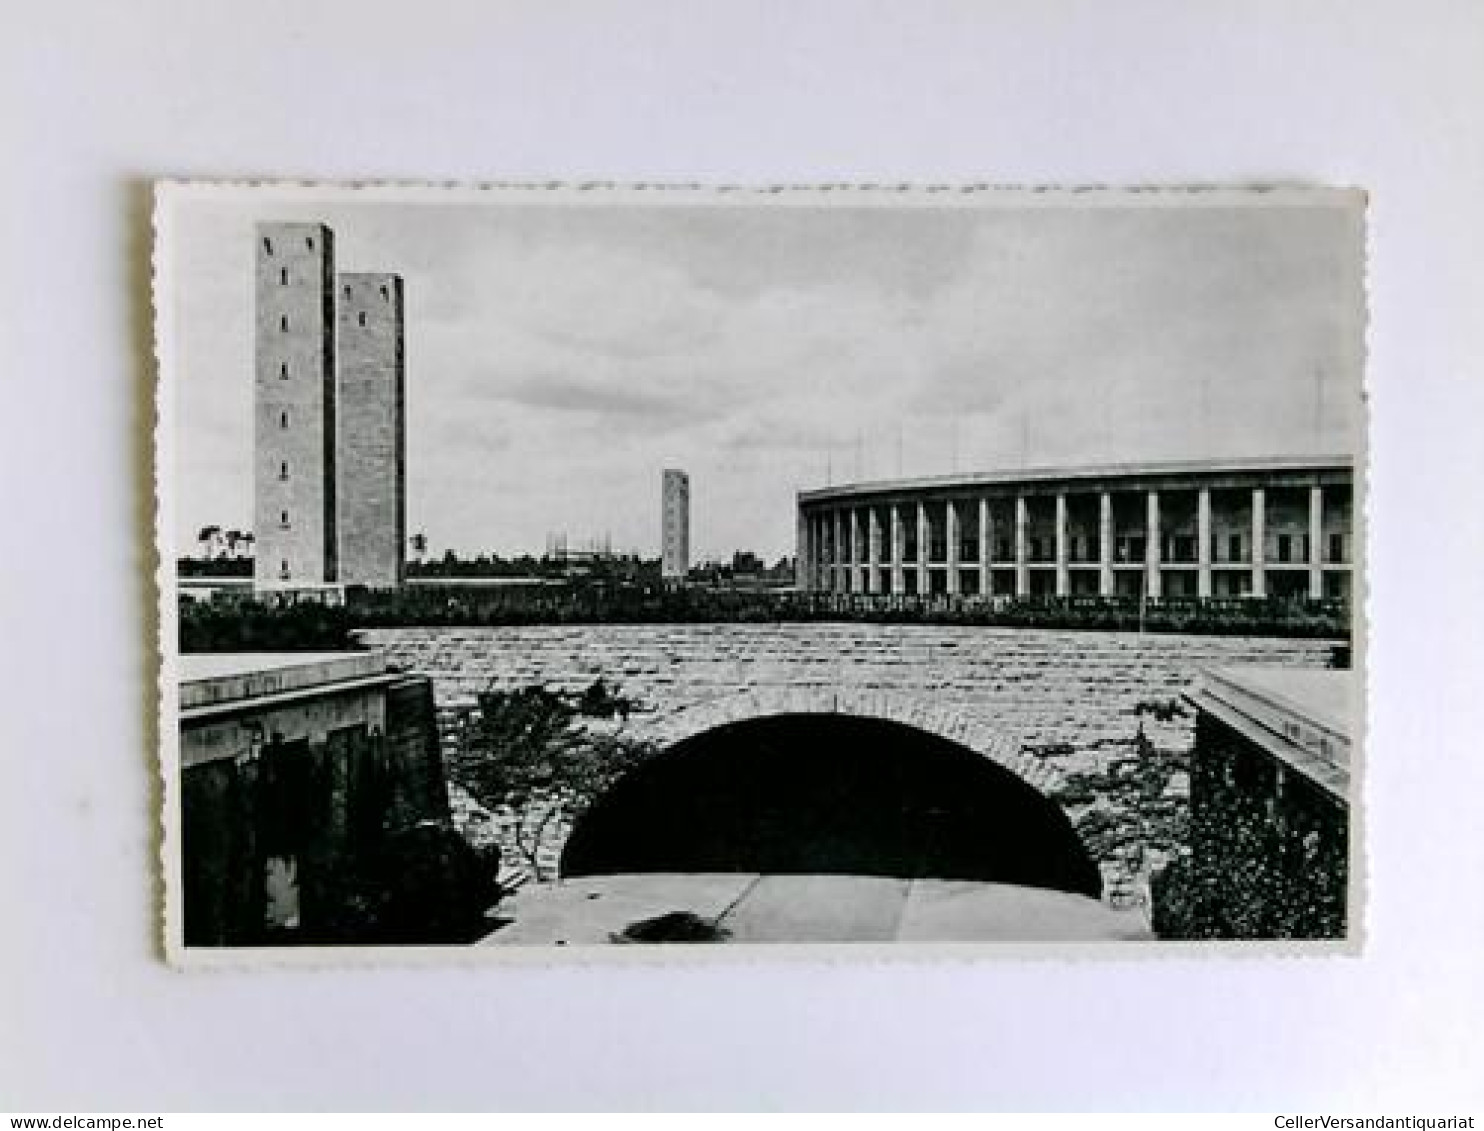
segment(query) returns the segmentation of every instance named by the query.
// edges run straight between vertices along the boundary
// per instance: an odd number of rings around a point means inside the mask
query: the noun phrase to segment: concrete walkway
[[[481,945],[595,945],[627,940],[620,937],[631,926],[664,916],[684,915],[725,933],[720,941],[753,943],[1138,941],[1154,938],[1139,915],[1114,910],[1095,900],[1065,892],[1000,884],[845,875],[674,874],[660,873],[585,877],[525,888],[504,902],[497,913],[503,922]]]

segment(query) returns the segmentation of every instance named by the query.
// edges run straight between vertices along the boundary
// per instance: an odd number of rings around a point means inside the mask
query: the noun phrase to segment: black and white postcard
[[[1180,943],[1353,950],[1362,927],[1359,775],[1364,581],[1364,193],[1320,188],[1177,190],[337,186],[168,183],[156,197],[157,458],[167,950],[182,963],[288,958],[561,956],[554,948],[675,957],[753,945],[829,946],[846,955],[901,943],[966,954],[1119,953]]]

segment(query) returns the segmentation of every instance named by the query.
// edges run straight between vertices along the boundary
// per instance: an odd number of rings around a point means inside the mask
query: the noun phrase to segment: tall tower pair
[[[405,520],[404,313],[402,279],[393,273],[335,273],[334,232],[320,223],[264,223],[257,226],[255,317],[255,588],[259,590],[309,589],[339,584],[382,588],[399,586],[404,578]]]

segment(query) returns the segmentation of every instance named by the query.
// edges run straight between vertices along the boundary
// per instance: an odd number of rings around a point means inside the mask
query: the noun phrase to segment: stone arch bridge
[[[770,716],[831,714],[892,721],[967,747],[998,764],[1058,804],[1072,822],[1103,876],[1103,898],[1114,906],[1147,905],[1149,877],[1183,844],[1188,756],[1193,739],[1193,719],[1180,701],[1204,668],[1249,663],[1323,667],[1329,659],[1329,644],[1315,641],[931,626],[832,623],[826,624],[616,625],[377,629],[362,633],[363,643],[386,651],[394,664],[432,677],[439,708],[448,719],[488,686],[509,689],[535,685],[576,693],[601,678],[641,706],[626,722],[626,732],[667,747],[729,724]],[[562,844],[555,843],[550,858],[553,871]]]
[[[669,711],[636,715],[625,733],[666,748],[726,725],[762,718],[793,715],[836,715],[893,722],[957,743],[977,752],[1047,794],[1055,794],[1064,777],[1053,761],[1036,757],[1004,731],[994,727],[985,716],[962,707],[946,706],[898,691],[816,687],[761,687],[682,704]]]

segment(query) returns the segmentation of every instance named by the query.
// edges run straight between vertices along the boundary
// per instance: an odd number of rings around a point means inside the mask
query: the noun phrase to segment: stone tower
[[[336,481],[336,383],[333,234],[326,226],[309,223],[263,223],[256,228],[254,466],[255,588],[260,589],[309,588],[337,580]]]
[[[665,469],[662,478],[662,539],[661,572],[663,581],[677,583],[685,581],[689,565],[689,477],[683,470]]]
[[[337,477],[338,579],[342,584],[384,588],[399,586],[403,580],[406,542],[405,497],[404,355],[403,290],[400,276],[383,273],[348,273],[337,276],[338,431]]]

